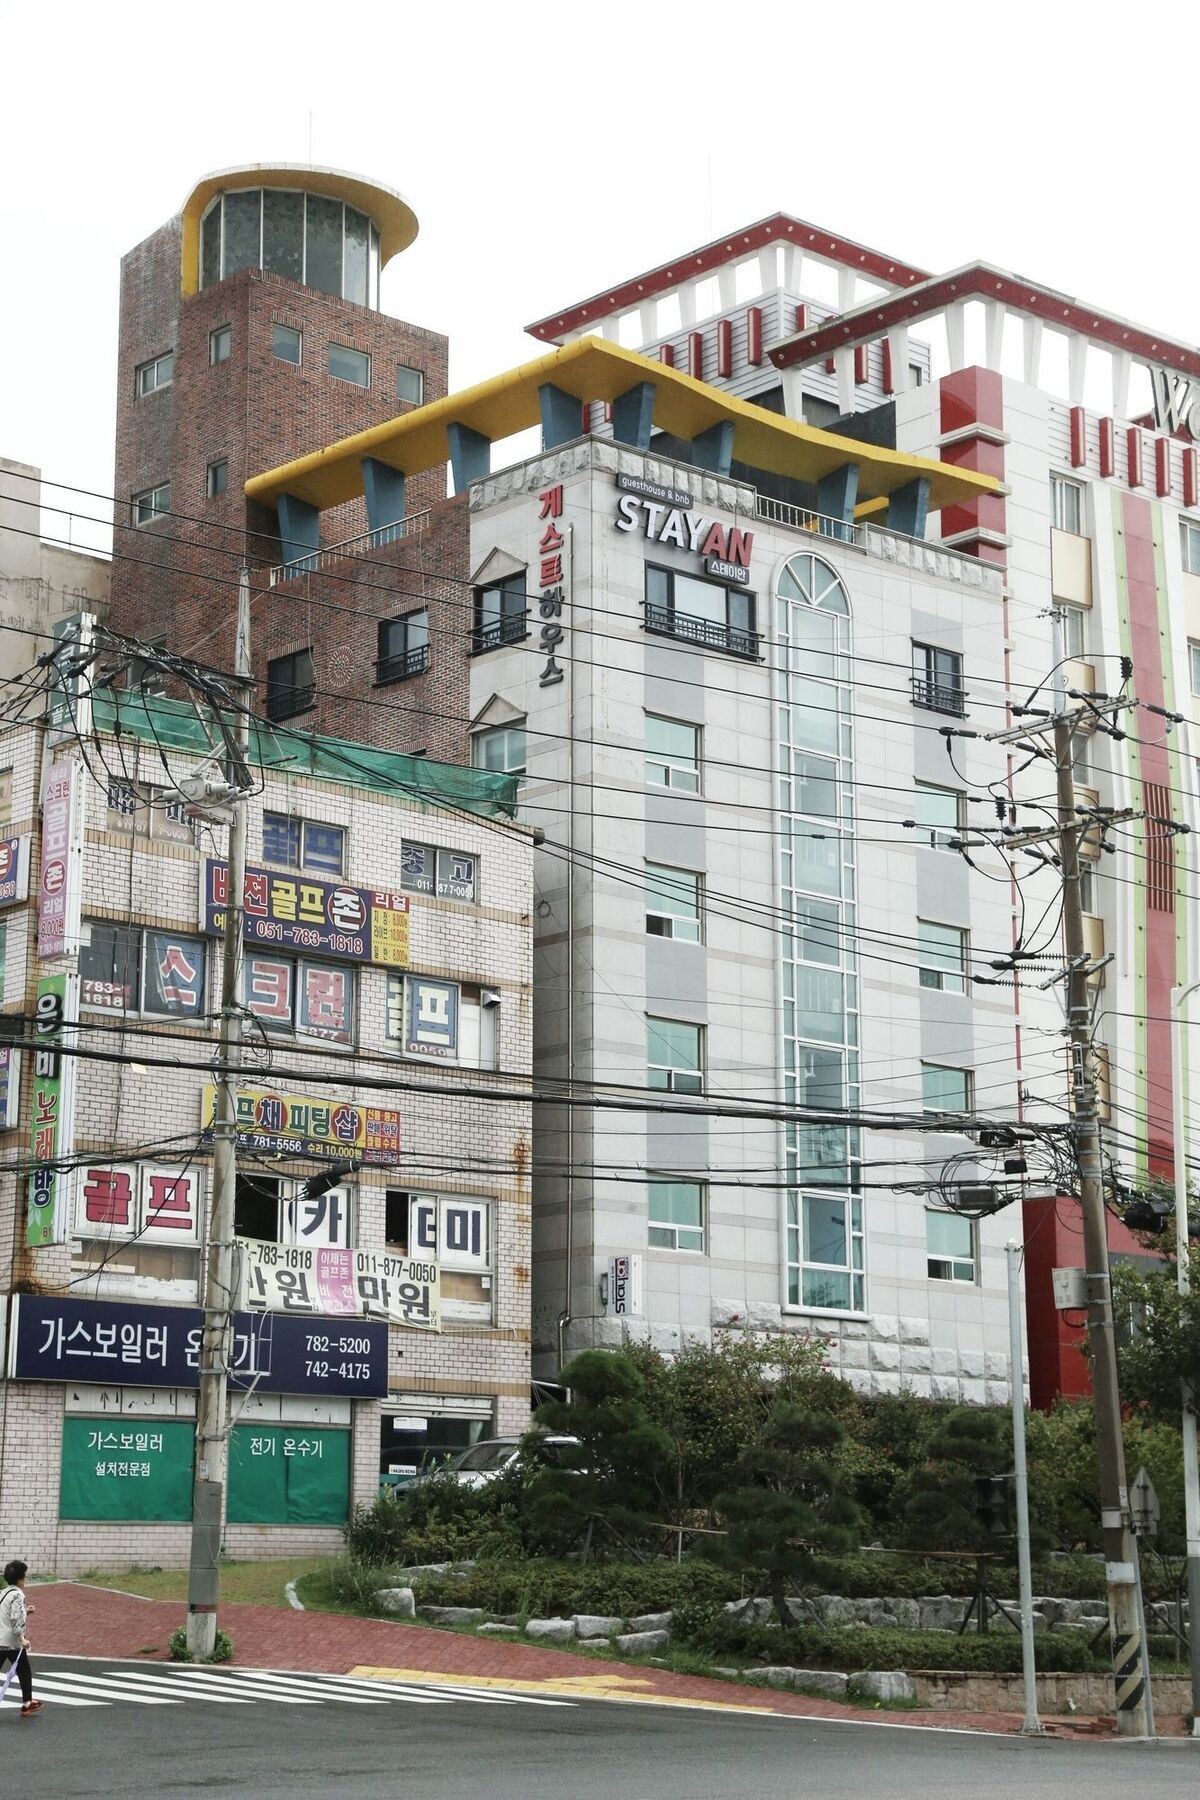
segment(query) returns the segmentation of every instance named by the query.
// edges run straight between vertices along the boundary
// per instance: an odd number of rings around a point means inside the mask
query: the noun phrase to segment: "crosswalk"
[[[328,1706],[374,1707],[459,1705],[569,1707],[571,1701],[459,1684],[396,1682],[281,1671],[155,1663],[138,1665],[72,1660],[69,1665],[42,1658],[35,1663],[35,1696],[56,1708],[92,1708],[124,1704],[140,1707],[275,1705],[285,1707]],[[21,1704],[15,1680],[3,1704],[5,1709]]]

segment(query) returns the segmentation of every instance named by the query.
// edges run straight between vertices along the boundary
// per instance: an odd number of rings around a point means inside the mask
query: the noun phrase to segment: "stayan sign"
[[[724,523],[717,519],[671,503],[678,496],[664,489],[662,499],[651,498],[642,493],[621,492],[618,497],[616,527],[623,532],[639,531],[650,541],[674,546],[702,557],[706,573],[727,583],[749,587],[753,533]]]

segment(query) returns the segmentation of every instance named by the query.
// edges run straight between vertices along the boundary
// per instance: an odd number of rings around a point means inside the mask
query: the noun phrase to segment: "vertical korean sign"
[[[538,573],[540,632],[539,648],[547,658],[539,677],[539,687],[544,688],[560,683],[564,676],[556,658],[564,639],[563,615],[567,597],[567,569],[569,565],[569,542],[561,526],[563,511],[563,487],[557,484],[539,493],[539,523],[545,523],[538,545]]]
[[[82,767],[76,759],[47,763],[43,774],[41,855],[38,891],[38,957],[44,961],[78,953],[81,905],[83,837],[83,792]]]
[[[62,1054],[65,1026],[77,1018],[78,976],[70,972],[42,975],[38,985],[34,1032],[38,1045],[32,1053],[33,1070],[29,1087],[30,1149],[33,1171],[30,1176],[26,1243],[32,1248],[65,1241],[70,1231],[71,1174],[57,1166],[73,1149],[75,1078],[74,1058]]]

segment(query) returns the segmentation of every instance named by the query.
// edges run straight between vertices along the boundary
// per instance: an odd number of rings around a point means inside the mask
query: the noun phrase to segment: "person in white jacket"
[[[0,1596],[0,1670],[8,1663],[16,1663],[15,1671],[22,1697],[21,1717],[32,1717],[44,1703],[33,1698],[32,1673],[28,1652],[29,1641],[25,1631],[28,1615],[36,1609],[26,1601],[24,1589],[27,1566],[22,1560],[12,1560],[6,1566],[3,1572],[6,1585]]]

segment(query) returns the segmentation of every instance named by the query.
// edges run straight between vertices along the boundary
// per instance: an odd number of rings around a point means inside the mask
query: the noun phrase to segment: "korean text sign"
[[[200,1308],[82,1299],[69,1295],[13,1296],[8,1375],[13,1379],[161,1388],[197,1389],[203,1317]],[[387,1325],[378,1320],[333,1321],[236,1312],[230,1386],[256,1385],[257,1392],[378,1399],[387,1395]]]
[[[384,966],[406,967],[409,959],[409,900],[406,895],[385,890],[373,890],[318,879],[304,872],[285,873],[255,868],[247,869],[244,896],[244,941]],[[228,894],[228,865],[221,861],[207,858],[203,868],[202,921],[206,935],[223,935]]]
[[[82,887],[83,825],[83,782],[81,765],[75,759],[47,763],[43,778],[41,848],[38,896],[38,956],[45,961],[77,952],[79,946]]]
[[[192,1423],[159,1418],[95,1418],[68,1415],[63,1422],[59,1516],[63,1519],[134,1520],[181,1523],[192,1518],[192,1474],[195,1431]]]
[[[238,1239],[237,1252],[241,1267],[241,1301],[247,1309],[308,1316],[326,1315],[387,1320],[389,1324],[435,1331],[440,1329],[440,1286],[438,1262],[354,1250],[306,1245],[287,1246],[251,1239]]]
[[[64,1025],[77,1016],[78,976],[65,972],[41,976],[37,991],[34,1032],[37,1040],[29,1089],[30,1155],[34,1167],[29,1179],[26,1244],[34,1248],[65,1241],[70,1227],[69,1202],[74,1180],[72,1171],[59,1169],[59,1161],[73,1149],[75,1078],[74,1057],[63,1054]]]
[[[358,1105],[332,1098],[313,1098],[245,1088],[239,1090],[237,1102],[237,1146],[242,1149],[260,1149],[279,1154],[338,1161],[360,1160],[370,1166],[392,1166],[400,1160],[400,1114],[392,1109]],[[214,1086],[205,1086],[203,1100],[202,1134],[206,1142],[211,1137],[217,1091]]]

